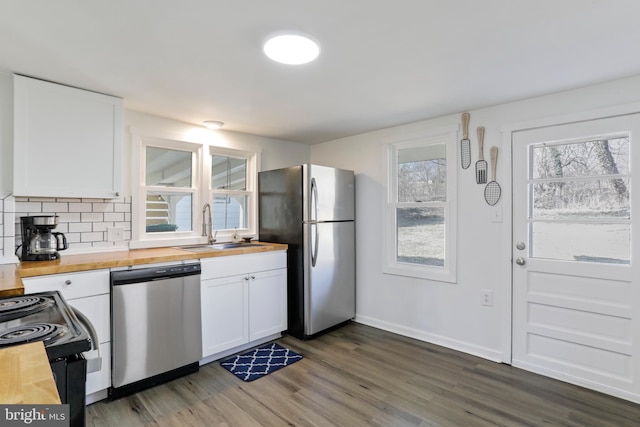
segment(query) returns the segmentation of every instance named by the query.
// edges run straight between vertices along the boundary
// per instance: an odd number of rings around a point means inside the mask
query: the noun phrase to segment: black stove
[[[51,367],[56,385],[62,402],[70,404],[70,426],[84,426],[86,362],[81,353],[91,349],[91,342],[88,334],[64,298],[56,291],[52,291],[0,299],[0,348],[39,341],[43,342]]]
[[[82,326],[69,306],[57,291],[52,291],[9,298],[0,300],[0,348],[15,345],[37,341],[43,341],[49,360],[53,360],[81,353],[92,349],[88,334]]]

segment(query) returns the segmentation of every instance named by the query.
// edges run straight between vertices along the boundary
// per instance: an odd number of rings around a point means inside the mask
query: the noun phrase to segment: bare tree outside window
[[[584,141],[565,143],[535,144],[531,146],[532,167],[530,173],[530,188],[531,196],[530,217],[533,236],[532,256],[548,258],[571,259],[581,261],[629,264],[630,255],[630,195],[629,191],[630,173],[629,137],[616,137],[607,139],[599,138]],[[581,248],[585,253],[562,253],[572,238],[587,234],[592,236],[592,248]]]

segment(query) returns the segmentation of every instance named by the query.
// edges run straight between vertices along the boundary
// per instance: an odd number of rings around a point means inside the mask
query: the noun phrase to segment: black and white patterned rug
[[[302,359],[301,355],[290,350],[276,343],[272,343],[250,351],[240,355],[233,356],[221,362],[221,366],[228,370],[242,380],[247,382],[252,381],[285,367]]]

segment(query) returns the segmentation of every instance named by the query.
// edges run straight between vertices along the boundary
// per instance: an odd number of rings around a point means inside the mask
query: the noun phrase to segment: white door
[[[638,285],[632,269],[640,260],[638,247],[640,176],[631,174],[640,166],[640,114],[636,114],[513,132],[512,137],[513,173],[513,312],[512,365],[640,403],[640,309]]]

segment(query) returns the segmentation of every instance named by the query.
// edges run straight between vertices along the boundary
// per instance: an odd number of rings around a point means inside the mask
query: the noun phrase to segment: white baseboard
[[[356,315],[355,322],[363,324],[411,338],[459,351],[495,362],[502,363],[502,354],[500,351],[448,338],[440,335],[427,333],[423,331],[384,321],[374,318],[366,316]]]

